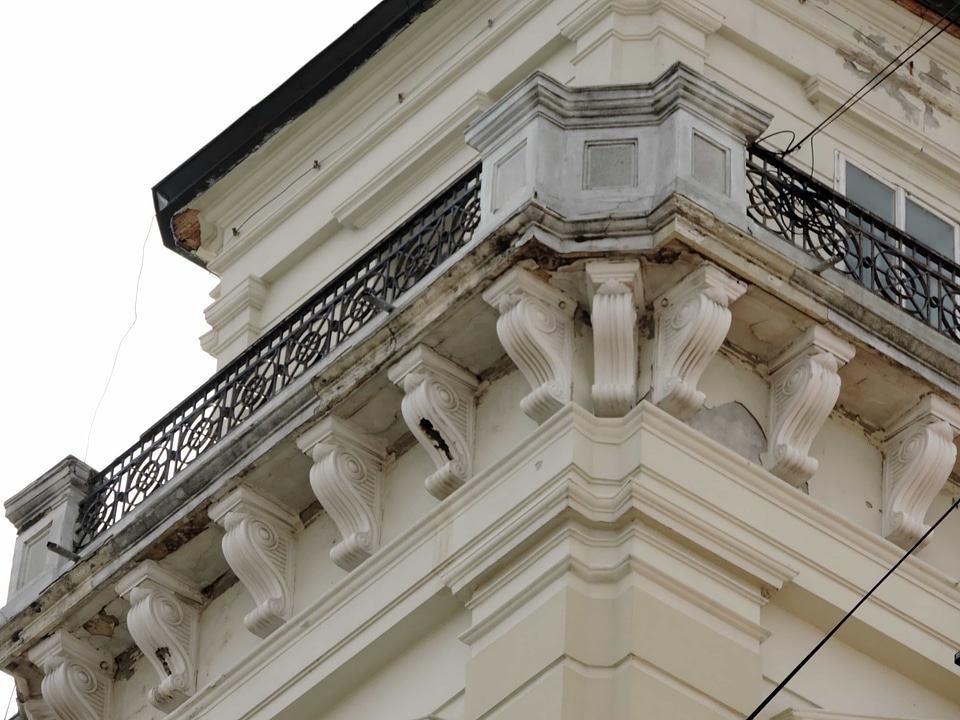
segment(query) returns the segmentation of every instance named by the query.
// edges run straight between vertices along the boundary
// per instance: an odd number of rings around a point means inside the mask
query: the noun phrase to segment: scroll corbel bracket
[[[314,460],[310,473],[310,482],[315,495],[334,521],[344,538],[330,550],[330,555],[335,564],[345,570],[350,571],[358,566],[378,549],[381,541],[383,472],[387,459],[386,449],[379,439],[365,433],[353,424],[330,414],[297,439],[298,447]]]
[[[28,701],[33,715],[41,718],[51,711],[60,720],[105,720],[109,717],[112,692],[113,661],[89,645],[62,630],[58,630],[32,648],[28,653],[29,660],[40,668],[44,674],[41,684],[42,698],[35,698]]]
[[[498,336],[505,350],[531,386],[532,392],[520,401],[522,412],[540,424],[571,401],[573,370],[573,318],[577,302],[523,268],[515,267],[496,280],[482,295],[487,303],[498,309],[500,316],[497,323]]]
[[[208,510],[209,516],[226,530],[221,544],[224,556],[231,568],[254,599],[257,607],[243,618],[246,629],[263,639],[280,627],[291,616],[293,609],[294,566],[294,536],[302,527],[299,517],[246,487],[240,486]]]
[[[127,616],[127,626],[138,647],[160,677],[160,683],[148,692],[148,699],[154,706],[166,712],[172,711],[196,692],[199,609],[202,599],[198,588],[162,568],[153,561],[148,560],[141,563],[118,583],[116,592],[132,604]]]
[[[388,370],[388,378],[404,390],[402,412],[408,428],[435,463],[437,470],[424,481],[429,494],[442,500],[470,479],[473,472],[477,380],[474,375],[424,345],[420,345]]]
[[[796,487],[800,487],[812,477],[818,468],[818,461],[808,455],[814,439],[833,409],[839,396],[841,383],[838,371],[853,358],[856,350],[853,346],[837,337],[821,326],[813,326],[771,363],[769,402],[770,427],[767,451],[761,455],[761,463],[770,472]]]
[[[927,395],[919,403],[891,423],[887,430],[883,448],[883,468],[882,497],[883,509],[882,532],[887,539],[905,549],[912,547],[930,527],[925,522],[925,517],[933,502],[946,483],[955,464],[957,452],[954,440],[960,432],[960,410],[936,396]]]
[[[631,260],[622,262],[590,261],[585,267],[591,293],[591,314],[594,348],[594,383],[592,389],[594,412],[598,417],[619,417],[627,414],[637,403],[638,306],[642,303],[642,288],[639,261]]]
[[[745,285],[710,263],[704,263],[654,301],[656,344],[653,374],[652,402],[681,420],[687,420],[701,409],[706,396],[697,387],[700,377],[721,346],[730,327],[732,316],[728,307],[746,291]]]

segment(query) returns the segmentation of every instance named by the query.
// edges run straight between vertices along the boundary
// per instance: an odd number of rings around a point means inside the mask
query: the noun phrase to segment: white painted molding
[[[772,718],[772,720],[909,720],[902,717],[884,716],[873,714],[863,714],[843,713],[820,709],[798,709],[790,708],[779,713]]]
[[[821,326],[813,326],[773,361],[770,367],[769,416],[768,449],[760,458],[765,469],[798,488],[814,475],[818,467],[818,461],[808,455],[812,442],[835,405],[840,392],[840,380],[838,372],[856,353],[853,346],[837,337]]]
[[[687,420],[701,409],[706,396],[696,388],[701,375],[722,344],[730,327],[732,316],[728,306],[746,292],[746,286],[714,265],[705,262],[654,301],[656,331],[652,402],[679,419]]]
[[[21,705],[27,720],[61,720],[46,700],[38,696],[24,701]]]
[[[523,412],[540,424],[572,399],[573,328],[572,318],[576,308],[576,302],[523,268],[515,267],[503,275],[482,294],[484,300],[500,312],[497,327],[498,336],[507,353],[523,374],[534,390],[519,403]]]
[[[911,548],[929,528],[924,519],[932,503],[947,482],[956,460],[957,450],[953,440],[960,432],[960,410],[934,395],[926,395],[919,403],[891,423],[886,432],[883,446],[882,517],[882,530],[884,537],[903,548]]]
[[[240,486],[208,510],[209,517],[227,530],[222,541],[223,554],[229,565],[256,602],[256,608],[244,617],[244,624],[251,633],[264,638],[278,628],[291,616],[293,609],[294,573],[294,536],[302,527],[299,517],[246,487]]]
[[[160,677],[160,683],[148,692],[148,698],[152,705],[166,712],[174,710],[196,691],[199,606],[203,599],[197,588],[163,569],[153,561],[148,560],[141,563],[117,584],[117,593],[132,604],[127,616],[127,627],[138,647]]]
[[[642,303],[642,289],[639,260],[617,262],[593,261],[586,263],[585,270],[590,282],[594,353],[594,383],[592,390],[594,413],[600,417],[620,417],[630,411],[637,403],[638,306]]]
[[[402,412],[409,429],[437,466],[437,470],[424,481],[430,495],[442,500],[470,479],[473,469],[477,379],[474,375],[424,345],[419,345],[388,370],[388,378],[404,390]]]
[[[113,661],[86,643],[62,630],[58,630],[29,650],[28,654],[29,660],[42,669],[44,676],[41,683],[42,700],[36,699],[31,701],[31,717],[36,720],[48,717],[47,712],[52,711],[59,720],[106,720],[110,715]]]
[[[329,415],[297,439],[297,446],[313,459],[314,464],[310,472],[310,482],[315,495],[334,521],[343,536],[343,540],[330,550],[330,556],[340,568],[349,571],[357,567],[380,547],[382,516],[382,493],[383,471],[387,456],[384,445],[378,438],[368,435],[355,426],[332,415]]]

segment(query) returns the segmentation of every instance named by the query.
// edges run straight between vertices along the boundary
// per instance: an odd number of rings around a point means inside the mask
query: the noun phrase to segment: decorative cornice
[[[592,294],[591,310],[594,350],[594,383],[592,390],[594,413],[601,417],[623,416],[635,406],[637,401],[637,353],[638,349],[637,308],[642,302],[642,289],[639,260],[621,262],[591,261],[585,267]]]
[[[106,720],[110,715],[113,661],[63,630],[58,630],[30,650],[28,654],[30,661],[41,668],[44,673],[41,685],[42,699],[33,702],[34,710],[44,713],[49,707],[59,720]]]
[[[576,302],[523,268],[514,267],[492,284],[481,296],[501,313],[497,325],[498,336],[507,353],[523,374],[534,390],[519,403],[523,412],[540,424],[572,399],[573,328],[572,318],[576,308]]]
[[[278,628],[291,616],[293,609],[294,571],[294,534],[303,528],[299,517],[242,485],[208,510],[209,516],[227,531],[221,542],[225,559],[256,602],[256,608],[244,617],[244,624],[250,632],[263,638]]]
[[[473,469],[477,379],[474,375],[424,345],[419,345],[388,370],[388,378],[404,390],[402,412],[409,429],[437,466],[437,470],[424,481],[429,494],[442,500],[470,479]]]
[[[723,25],[723,16],[717,13],[698,0],[605,0],[601,2],[594,0],[588,0],[559,22],[561,35],[575,41],[606,16],[613,13],[623,16],[641,16],[650,15],[664,10],[683,20],[696,30],[704,34],[710,34],[720,29]]]
[[[310,482],[315,495],[334,521],[344,538],[330,550],[330,556],[337,565],[347,571],[353,570],[379,548],[382,522],[382,493],[383,471],[387,458],[385,447],[379,439],[365,433],[352,424],[333,415],[329,415],[297,439],[297,446],[315,461],[310,472]]]
[[[732,316],[728,306],[746,291],[746,286],[712,264],[704,263],[653,302],[656,327],[656,346],[653,373],[652,402],[681,420],[687,420],[701,409],[706,396],[696,387],[701,375],[722,344],[730,327]]]
[[[156,671],[162,681],[148,692],[149,702],[165,712],[170,712],[181,704],[196,691],[199,605],[203,598],[197,588],[161,568],[152,559],[141,563],[118,583],[116,592],[132,604],[127,616],[127,625],[130,633],[140,650]]]
[[[812,442],[835,405],[840,391],[840,381],[838,370],[851,360],[855,353],[854,347],[831,333],[821,326],[811,326],[805,334],[777,357],[771,365],[769,400],[771,429],[768,433],[768,450],[761,457],[762,465],[775,475],[795,486],[800,487],[813,476],[818,467],[818,461],[808,455]]]
[[[891,423],[887,430],[883,446],[882,529],[884,537],[903,548],[911,548],[929,528],[924,519],[931,505],[948,480],[956,460],[957,450],[954,440],[960,432],[960,410],[936,396],[928,394],[916,405]]]

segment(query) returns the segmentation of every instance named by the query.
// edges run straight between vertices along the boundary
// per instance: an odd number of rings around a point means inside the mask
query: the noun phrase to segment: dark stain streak
[[[449,460],[453,460],[449,447],[440,434],[426,418],[422,418],[419,423],[420,428],[438,450]]]
[[[162,665],[164,671],[167,676],[172,675],[172,672],[167,661],[170,656],[170,650],[166,647],[160,647],[155,651],[155,655]]]

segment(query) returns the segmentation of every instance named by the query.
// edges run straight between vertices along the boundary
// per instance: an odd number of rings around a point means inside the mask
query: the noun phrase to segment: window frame
[[[847,156],[839,150],[835,150],[835,176],[834,180],[835,190],[840,194],[848,198],[846,185],[847,177],[846,169],[848,164],[853,166],[859,171],[894,191],[894,207],[895,227],[901,231],[909,235],[906,229],[906,204],[908,200],[917,206],[953,228],[953,255],[950,259],[956,262],[960,262],[960,223],[927,204],[901,186],[895,184]],[[921,238],[911,235],[919,242],[934,252],[939,252],[934,248],[924,243]]]

